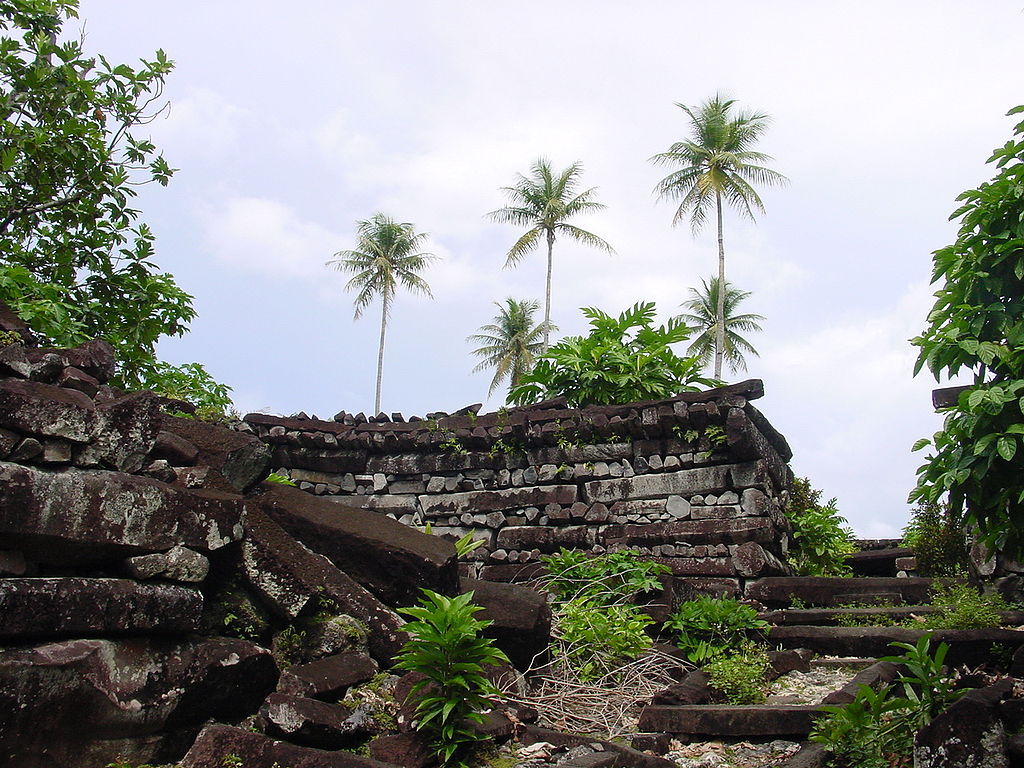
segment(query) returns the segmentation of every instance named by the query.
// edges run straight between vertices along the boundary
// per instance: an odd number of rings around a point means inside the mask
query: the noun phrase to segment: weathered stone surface
[[[877,617],[878,625],[889,626],[915,616],[925,617],[936,612],[935,608],[929,605],[907,606],[881,606],[866,608],[823,608],[774,610],[761,614],[761,618],[770,623],[780,625],[802,625],[835,626],[845,619],[856,619],[858,624],[862,624],[864,619]]]
[[[722,491],[730,487],[730,466],[722,465],[683,470],[677,472],[649,475],[636,475],[630,478],[621,478],[588,482],[583,488],[586,501],[610,503],[623,500],[667,497],[671,495],[689,496],[698,493]]]
[[[41,383],[14,379],[0,380],[0,426],[36,436],[57,437],[79,443],[87,443],[92,438],[95,418],[95,406],[91,399],[81,392]]]
[[[292,666],[280,676],[277,689],[281,693],[312,698],[340,698],[349,687],[365,682],[375,675],[379,667],[369,656],[356,652],[348,652],[329,656],[304,664]]]
[[[899,559],[913,556],[913,550],[906,548],[872,550],[856,552],[846,556],[845,560],[856,576],[896,577],[897,569],[896,563]]]
[[[473,602],[484,609],[477,614],[477,618],[493,622],[484,632],[485,636],[493,638],[498,646],[519,669],[527,669],[537,656],[545,651],[550,641],[551,613],[545,595],[518,585],[497,583],[470,579],[461,579],[462,592],[473,591]]]
[[[0,576],[25,576],[29,569],[29,565],[23,553],[17,550],[0,550]]]
[[[687,674],[683,680],[654,695],[651,700],[652,704],[657,705],[677,706],[682,705],[698,705],[706,703],[711,695],[708,677],[703,671],[697,669]]]
[[[367,644],[373,656],[383,662],[388,662],[398,651],[407,638],[401,630],[402,620],[371,593],[323,556],[312,552],[296,541],[261,509],[251,509],[248,516],[248,534],[242,545],[242,574],[248,583],[281,618],[293,619],[313,600],[328,599],[338,610],[363,622],[369,630]]]
[[[245,768],[366,768],[394,768],[394,764],[382,762],[343,751],[328,751],[298,746],[235,727],[213,724],[205,727],[181,762],[182,768],[224,768],[226,756],[235,756]]]
[[[877,658],[893,653],[890,642],[916,643],[925,631],[895,627],[838,627],[782,626],[771,628],[768,637],[769,643],[787,648],[806,648],[821,654],[867,658]],[[1014,651],[1024,644],[1024,631],[997,629],[974,630],[939,630],[932,633],[932,646],[944,641],[951,646],[945,661],[952,665],[980,666],[990,661],[994,648],[1001,644]]]
[[[160,426],[162,430],[173,433],[196,446],[200,451],[194,463],[209,466],[220,473],[234,491],[246,492],[267,475],[270,462],[270,448],[254,436],[197,420],[163,415]]]
[[[457,588],[457,565],[453,544],[440,538],[428,535],[372,512],[350,508],[342,508],[336,503],[319,499],[296,489],[265,482],[257,501],[270,516],[291,535],[315,552],[323,555],[387,604],[394,606],[412,605],[417,601],[422,588],[453,595]]]
[[[542,507],[548,504],[570,505],[577,501],[577,488],[573,485],[553,485],[555,486],[528,487],[478,491],[440,495],[424,495],[419,498],[421,508],[425,514],[433,516],[440,515],[460,515],[466,511],[473,514],[524,508],[532,506]]]
[[[806,737],[812,729],[814,720],[821,714],[816,706],[728,706],[703,704],[698,706],[647,706],[641,713],[638,728],[643,731],[666,732],[696,737],[743,737],[756,736],[760,738]]]
[[[293,743],[322,749],[335,750],[350,747],[369,736],[370,732],[361,718],[352,718],[353,710],[342,705],[324,702],[309,698],[273,692],[265,701],[258,712],[258,724],[267,735],[277,738],[283,738]]]
[[[524,744],[533,744],[544,742],[561,747],[571,747],[585,745],[600,744],[603,752],[617,755],[616,765],[622,768],[678,768],[677,764],[664,758],[644,753],[618,743],[581,734],[572,734],[553,730],[533,725],[523,725],[517,729],[516,740]]]
[[[209,491],[191,491],[170,486],[148,478],[100,470],[55,472],[0,462],[0,548],[18,548],[40,562],[64,564],[70,560],[83,561],[123,557],[146,552],[165,551],[179,544],[203,551],[215,550],[243,536],[243,504],[240,498]]]
[[[155,459],[165,459],[175,466],[189,466],[194,464],[199,454],[199,448],[186,439],[174,433],[163,430],[159,430],[156,437],[150,456]]]
[[[784,573],[788,570],[776,556],[756,542],[747,542],[738,546],[732,554],[732,559],[739,575],[749,578],[759,576],[775,575]]]
[[[147,457],[153,449],[159,432],[160,414],[158,398],[150,392],[138,392],[98,405],[95,414],[94,436],[91,447],[100,462],[110,468],[130,473],[138,472],[148,462]]]
[[[56,382],[57,386],[69,389],[74,389],[80,391],[87,396],[91,398],[96,395],[100,387],[100,382],[94,377],[75,367],[67,367],[62,370],[58,376]]]
[[[854,700],[863,684],[869,686],[877,690],[882,685],[892,682],[899,676],[901,671],[900,667],[891,662],[879,661],[862,670],[849,682],[841,688],[831,693],[821,702],[825,705],[844,706]],[[775,653],[787,653],[784,651],[776,651]]]
[[[800,599],[804,604],[826,606],[844,602],[853,602],[866,593],[893,593],[909,604],[922,604],[928,602],[932,580],[927,578],[867,578],[849,579],[834,577],[770,577],[747,583],[746,596],[771,607],[784,607],[789,605],[794,598]]]
[[[359,495],[331,497],[330,500],[351,508],[358,508],[383,513],[391,513],[397,516],[408,514],[419,515],[421,510],[417,500],[417,496],[404,494],[398,495],[383,494],[379,495]]]
[[[675,557],[653,556],[649,559],[667,566],[674,576],[733,576],[737,574],[736,566],[730,558],[706,557]]]
[[[496,547],[518,550],[539,550],[544,553],[556,552],[560,547],[573,548],[588,548],[596,544],[596,530],[589,526],[564,526],[556,527],[534,526],[513,526],[503,528],[497,533]]]
[[[198,629],[203,600],[199,591],[168,584],[141,584],[127,579],[61,577],[57,578],[0,578],[0,639],[34,640],[47,638],[125,634],[184,633]]]
[[[392,762],[405,768],[424,768],[436,763],[436,756],[429,741],[425,736],[415,732],[399,733],[379,736],[368,744],[369,753],[372,758]]]
[[[1012,692],[1012,680],[1005,679],[995,685],[970,691],[937,716],[916,734],[914,742],[914,765],[920,768],[1008,768],[1010,763],[1006,748],[1006,730],[999,717],[998,703]]]
[[[680,601],[690,600],[702,595],[714,597],[739,597],[741,593],[740,581],[735,578],[709,577],[676,577],[674,581],[674,591]]]
[[[208,718],[238,719],[255,710],[274,684],[278,673],[269,652],[245,641],[214,637],[197,643],[162,640],[78,640],[0,651],[0,763],[11,768],[95,768],[121,758],[133,763],[160,762],[161,733],[198,726]]]
[[[688,520],[642,525],[609,526],[603,534],[605,545],[641,546],[669,542],[683,542],[691,544],[712,543],[741,543],[752,541],[763,544],[768,544],[775,541],[775,528],[769,519],[763,518],[743,518],[732,520]]]
[[[192,583],[204,581],[209,571],[209,560],[203,554],[179,545],[163,553],[156,553],[128,558],[124,563],[129,574],[134,578],[143,580],[158,577],[171,580]]]

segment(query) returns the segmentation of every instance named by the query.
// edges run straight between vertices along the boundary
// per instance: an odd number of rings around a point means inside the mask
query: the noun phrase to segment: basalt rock
[[[276,667],[268,651],[241,640],[214,638],[193,643],[168,640],[78,640],[0,651],[0,763],[11,768],[95,768],[118,759],[140,764],[176,758],[187,748],[187,741],[176,756],[166,754],[175,733],[197,728],[206,718],[236,719],[256,710],[277,679]]]
[[[484,632],[485,636],[493,638],[496,644],[519,669],[527,669],[537,656],[545,651],[550,641],[551,612],[544,595],[520,585],[495,583],[471,579],[463,579],[460,584],[463,592],[473,591],[473,603],[484,608],[475,617],[493,622]]]
[[[224,758],[230,755],[235,756],[245,768],[270,768],[287,766],[287,768],[395,768],[394,764],[388,763],[342,751],[327,751],[298,746],[273,739],[267,736],[238,728],[215,724],[205,727],[181,762],[182,768],[221,768],[225,765]]]
[[[179,544],[208,553],[243,537],[243,504],[241,498],[202,490],[191,491],[176,488],[149,478],[101,470],[75,471],[48,471],[0,461],[0,548],[18,548],[38,562],[61,564],[116,559],[140,554],[165,551]]]
[[[198,420],[164,415],[161,421],[161,429],[177,436],[198,448],[195,464],[212,467],[227,484],[219,489],[228,491],[246,492],[268,475],[270,461],[270,449],[256,437]]]
[[[421,532],[372,512],[344,507],[336,503],[319,499],[294,488],[266,482],[256,501],[266,513],[286,531],[310,549],[325,556],[341,570],[350,575],[388,605],[401,606],[415,604],[423,588],[447,594],[456,594],[458,579],[455,552],[451,542]]]

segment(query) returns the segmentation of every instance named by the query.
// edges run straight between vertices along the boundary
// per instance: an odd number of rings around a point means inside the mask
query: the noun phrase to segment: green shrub
[[[677,644],[691,661],[698,664],[715,660],[738,650],[746,645],[750,634],[767,630],[770,624],[758,618],[757,611],[730,598],[715,598],[704,596],[682,603],[665,624],[665,628],[678,632]]]
[[[747,642],[741,645],[738,650],[731,652],[708,663],[703,668],[709,679],[711,687],[723,695],[728,703],[734,705],[747,705],[764,703],[766,697],[768,681],[767,677],[771,665],[767,652],[764,648],[756,644]]]
[[[411,638],[401,649],[395,668],[420,672],[426,678],[413,686],[408,698],[417,700],[415,728],[429,736],[442,766],[464,766],[473,745],[483,739],[468,724],[483,722],[482,710],[491,706],[490,698],[499,692],[483,673],[484,666],[507,662],[505,654],[493,646],[493,641],[479,635],[491,623],[474,617],[482,608],[472,604],[473,592],[450,598],[424,589],[419,606],[398,609],[413,619],[403,627]]]
[[[922,501],[912,511],[912,516],[903,532],[903,546],[913,549],[918,573],[923,576],[934,577],[964,575],[968,570],[968,544],[962,515],[957,515],[948,507],[934,502]]]
[[[812,488],[807,478],[794,478],[786,514],[793,527],[793,536],[790,548],[789,559],[800,575],[819,576],[849,576],[851,571],[844,558],[856,550],[852,542],[853,533],[837,510],[835,497],[824,505],[820,503],[821,491]]]
[[[626,550],[598,555],[562,549],[559,553],[541,558],[548,572],[543,585],[553,596],[553,634],[556,638],[555,654],[581,681],[589,681],[608,674],[650,648],[652,641],[645,630],[654,623],[635,603],[638,596],[661,588],[660,575],[670,571],[666,566],[642,559],[636,551]]]
[[[684,391],[697,391],[697,384],[711,386],[718,383],[700,376],[701,364],[698,357],[681,357],[672,350],[672,345],[686,341],[693,332],[680,318],[670,319],[664,326],[654,327],[655,306],[654,302],[642,302],[615,317],[593,307],[583,308],[583,314],[590,319],[591,330],[587,336],[568,337],[551,346],[538,360],[533,369],[509,393],[509,402],[524,405],[550,398],[565,396],[571,408],[594,404],[622,403],[666,398]]]
[[[937,608],[937,612],[927,617],[924,627],[934,629],[974,629],[998,627],[1001,623],[1001,611],[1009,610],[1009,606],[1000,595],[982,593],[969,584],[956,583],[935,586],[931,604]]]

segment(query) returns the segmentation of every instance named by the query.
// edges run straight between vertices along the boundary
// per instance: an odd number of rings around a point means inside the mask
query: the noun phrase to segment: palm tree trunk
[[[544,333],[542,349],[542,353],[547,351],[549,344],[549,332],[551,308],[552,260],[553,243],[555,238],[553,231],[549,230],[547,233],[547,266],[546,289],[545,314],[545,321],[546,327]]]
[[[381,398],[382,378],[387,312],[387,296],[382,296],[382,308],[378,355],[375,400],[374,411],[373,415],[375,416],[381,412]]]
[[[716,193],[718,250],[718,293],[716,305],[716,322],[714,378],[721,379],[725,342],[725,295],[726,291],[725,270],[725,256],[723,234],[722,202],[720,193]]]

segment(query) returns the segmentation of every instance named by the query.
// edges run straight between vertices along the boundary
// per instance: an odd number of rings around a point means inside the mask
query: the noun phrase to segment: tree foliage
[[[387,324],[395,295],[400,285],[412,292],[432,297],[429,285],[419,274],[437,257],[420,251],[427,237],[426,233],[417,233],[411,223],[397,221],[382,213],[376,213],[370,219],[356,222],[357,244],[355,249],[339,251],[328,263],[339,271],[352,273],[345,289],[355,291],[355,319],[359,318],[370,303],[379,297],[381,304],[381,318],[374,413],[380,411],[383,359]]]
[[[492,368],[495,372],[488,391],[489,396],[507,379],[512,388],[517,387],[524,375],[532,369],[536,356],[542,352],[542,340],[545,333],[556,329],[549,323],[535,324],[533,318],[540,306],[536,300],[517,300],[509,296],[504,303],[494,302],[499,311],[492,322],[481,327],[479,333],[467,337],[467,341],[481,345],[471,353],[483,360],[472,370],[475,372]]]
[[[164,186],[174,172],[150,140],[138,132],[154,115],[165,78],[173,66],[162,50],[136,68],[84,53],[81,41],[61,39],[63,22],[77,15],[77,0],[1,0],[0,5],[0,247],[0,297],[56,345],[70,346],[92,337],[105,338],[115,346],[120,365],[117,383],[131,389],[160,382],[154,347],[163,335],[182,335],[195,315],[191,297],[153,263],[153,234],[132,205],[139,185],[155,182]]]
[[[697,391],[698,385],[713,386],[715,381],[700,376],[700,364],[696,357],[682,357],[673,352],[672,345],[686,341],[693,331],[678,318],[670,319],[665,325],[654,327],[655,306],[653,302],[642,302],[615,317],[593,307],[582,308],[584,315],[590,319],[591,332],[586,336],[567,337],[554,345],[540,357],[533,369],[510,394],[509,401],[521,405],[564,395],[572,408],[592,404],[622,403],[666,398],[685,391]]]
[[[519,175],[514,185],[503,188],[509,203],[506,207],[491,212],[487,215],[495,221],[528,227],[527,231],[519,238],[506,255],[506,268],[517,264],[544,241],[547,247],[547,269],[545,311],[544,322],[548,328],[544,333],[542,346],[546,351],[551,328],[551,296],[553,244],[560,235],[609,253],[614,252],[610,245],[600,237],[569,222],[574,216],[604,209],[604,205],[594,199],[595,188],[580,190],[581,163],[575,162],[562,171],[555,170],[548,159],[540,158],[533,165],[529,176]]]
[[[746,355],[759,356],[757,350],[741,333],[758,332],[762,330],[759,321],[766,319],[758,314],[737,312],[737,307],[752,294],[737,288],[727,280],[725,284],[724,309],[725,338],[724,359],[732,371],[747,371]],[[714,356],[718,324],[717,310],[720,284],[718,277],[713,277],[708,281],[702,279],[702,288],[690,288],[691,298],[681,305],[688,311],[681,314],[681,318],[701,331],[688,348],[689,353],[697,355],[702,365],[707,366]]]
[[[986,544],[1016,553],[1024,552],[1024,318],[1024,174],[1024,121],[1015,126],[1012,137],[987,160],[997,168],[995,178],[961,194],[957,199],[962,203],[949,218],[961,220],[956,242],[934,253],[932,283],[942,281],[925,331],[911,342],[920,349],[914,375],[926,367],[937,379],[971,372],[974,382],[947,411],[942,429],[930,439],[918,440],[915,451],[930,445],[933,450],[918,471],[918,485],[911,494],[911,501],[938,503],[946,495],[951,513],[978,527]],[[1024,113],[1024,104],[1009,111],[1010,115]]]

